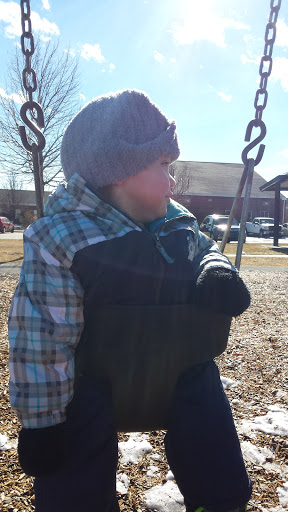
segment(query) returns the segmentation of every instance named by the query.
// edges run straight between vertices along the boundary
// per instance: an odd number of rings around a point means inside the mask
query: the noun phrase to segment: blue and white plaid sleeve
[[[19,282],[11,306],[9,316],[9,329],[10,355],[9,365],[10,375],[10,399],[12,407],[16,410],[20,422],[24,428],[35,428],[51,426],[65,421],[65,409],[73,394],[74,370],[74,353],[83,329],[83,290],[77,277],[67,268],[51,255],[47,250],[27,239],[24,245],[24,259]]]

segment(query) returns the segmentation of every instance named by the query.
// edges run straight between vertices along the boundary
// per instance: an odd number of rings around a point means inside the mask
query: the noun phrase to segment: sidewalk
[[[20,274],[21,265],[19,264],[15,264],[3,263],[1,264],[0,265],[0,274],[3,273],[11,273]]]
[[[261,258],[284,258],[288,259],[288,255],[274,254],[269,255],[259,254],[254,254],[256,255],[249,254],[249,255],[244,252],[245,253],[242,253],[241,257],[250,258],[258,257]],[[228,258],[235,257],[235,254],[225,254]]]
[[[277,266],[255,266],[243,265],[243,263],[241,263],[240,269],[240,273],[242,271],[254,271],[273,272],[288,272],[288,268],[287,266],[283,267]]]

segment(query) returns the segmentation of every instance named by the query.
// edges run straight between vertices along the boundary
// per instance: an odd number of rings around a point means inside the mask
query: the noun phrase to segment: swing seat
[[[96,326],[93,335],[93,343],[82,342],[76,358],[77,367],[85,369],[85,373],[101,379],[108,378],[112,391],[115,424],[118,432],[166,430],[170,410],[178,377],[186,370],[197,364],[210,360],[219,355],[225,350],[228,340],[231,318],[225,315],[215,314],[211,310],[198,307],[191,305],[155,306],[134,306],[120,305],[97,308],[93,322]]]

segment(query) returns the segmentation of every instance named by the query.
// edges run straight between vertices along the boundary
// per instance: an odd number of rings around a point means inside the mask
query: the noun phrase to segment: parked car
[[[284,236],[288,236],[288,223],[283,223],[283,234]]]
[[[262,237],[260,238],[265,237],[274,236],[274,218],[262,217],[255,217],[252,222],[247,222],[246,225],[246,231],[247,235],[257,236]],[[283,227],[280,223],[279,228],[279,237],[283,236]]]
[[[10,231],[12,234],[14,231],[14,224],[6,217],[0,217],[0,231],[1,233],[5,233],[6,231]]]
[[[229,216],[225,216],[216,214],[212,214],[205,217],[200,225],[200,230],[203,232],[209,237],[216,241],[221,240],[225,231],[227,227]],[[227,242],[234,241],[238,241],[239,234],[240,230],[240,226],[236,219],[233,220]]]

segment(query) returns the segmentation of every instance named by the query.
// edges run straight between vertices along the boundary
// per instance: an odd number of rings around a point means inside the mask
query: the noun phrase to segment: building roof
[[[274,178],[268,182],[261,186],[261,190],[270,191],[275,191],[278,186],[280,190],[284,191],[288,191],[288,173],[284,174],[286,175],[280,175]]]
[[[235,197],[244,168],[243,164],[205,162],[183,161],[178,161],[171,165],[175,166],[175,179],[181,175],[185,176],[185,182],[188,177],[186,191],[181,192],[185,195],[197,195],[229,197]],[[267,183],[265,179],[260,176],[254,168],[253,184],[250,197],[263,199],[266,198],[274,199],[274,193],[269,191],[260,192],[260,188]],[[244,187],[243,196],[245,191]]]

